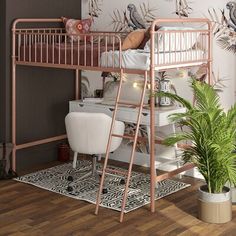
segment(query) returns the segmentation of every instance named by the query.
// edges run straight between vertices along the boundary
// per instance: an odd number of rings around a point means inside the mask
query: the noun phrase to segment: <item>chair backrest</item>
[[[106,153],[106,149],[109,136],[110,129],[112,118],[105,114],[101,113],[72,112],[71,112],[66,116],[65,121],[66,129],[69,143],[72,150],[79,153],[90,154],[102,154]],[[125,126],[123,122],[119,121],[115,121],[115,124],[113,133],[123,135]],[[113,137],[112,140],[110,151],[111,152],[118,148],[122,141],[122,138]]]

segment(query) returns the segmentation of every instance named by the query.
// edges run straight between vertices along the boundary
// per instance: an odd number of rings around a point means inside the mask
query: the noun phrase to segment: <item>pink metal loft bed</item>
[[[122,51],[123,33],[103,32],[92,32],[88,34],[79,35],[70,35],[65,33],[64,29],[52,27],[51,28],[45,27],[38,28],[22,27],[22,23],[26,24],[47,23],[61,23],[62,19],[17,19],[13,24],[12,33],[12,142],[14,146],[13,150],[12,159],[13,170],[16,170],[16,151],[22,149],[67,138],[63,135],[16,145],[16,70],[18,65],[71,69],[76,71],[75,88],[76,99],[79,99],[79,70],[86,70],[112,72],[118,72],[122,78],[124,73],[143,75],[150,85],[150,94],[155,93],[155,73],[158,71],[175,68],[198,66],[206,63],[208,70],[208,83],[211,83],[212,67],[212,29],[210,21],[206,19],[196,18],[190,19],[157,19],[152,22],[150,33],[149,49],[142,50]],[[152,95],[150,98],[150,162],[151,184],[150,188],[151,206],[151,211],[155,212],[155,200],[154,193],[156,181],[160,181],[173,176],[186,170],[193,168],[194,164],[187,164],[171,172],[156,176],[155,163],[155,145],[158,141],[155,138],[155,99]],[[155,28],[160,25],[164,27],[156,31]],[[136,61],[137,65],[131,64],[130,61]],[[175,27],[169,27],[170,24],[175,25]],[[195,24],[195,28],[188,27]],[[123,213],[120,220],[123,221]]]

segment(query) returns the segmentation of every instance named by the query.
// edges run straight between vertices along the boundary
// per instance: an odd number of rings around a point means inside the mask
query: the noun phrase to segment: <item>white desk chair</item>
[[[67,135],[70,146],[74,153],[73,162],[73,168],[76,168],[77,159],[78,153],[87,154],[92,155],[93,159],[92,166],[92,170],[80,178],[81,179],[85,178],[91,175],[95,176],[97,175],[96,166],[96,161],[97,155],[106,153],[106,149],[109,136],[110,129],[112,118],[105,114],[101,113],[72,112],[70,112],[65,118],[65,122]],[[115,121],[113,133],[120,135],[123,135],[125,126],[123,122],[119,121]],[[114,137],[112,139],[110,151],[111,152],[115,151],[120,145],[122,141],[122,138]],[[72,191],[72,188],[68,187],[68,191]],[[73,181],[72,176],[69,180]]]

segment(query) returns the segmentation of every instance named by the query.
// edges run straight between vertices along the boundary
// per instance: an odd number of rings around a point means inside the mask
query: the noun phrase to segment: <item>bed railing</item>
[[[212,28],[211,23],[208,19],[202,18],[188,18],[186,19],[158,19],[154,20],[151,26],[150,37],[151,68],[159,69],[166,68],[174,66],[177,67],[188,66],[192,66],[203,63],[208,63],[212,61]],[[171,26],[162,28],[156,31],[156,26],[163,26],[171,24]]]
[[[109,33],[93,33],[76,35],[74,34],[67,34],[60,29],[23,29],[25,30],[20,29],[15,31],[15,49],[13,53],[15,56],[16,63],[35,64],[43,66],[46,64],[59,67],[71,66],[94,67],[102,67],[100,59],[101,59],[102,53],[106,53],[111,50],[114,52],[118,50],[120,54],[119,57],[121,60],[121,45],[122,41],[121,34]],[[121,67],[121,61],[120,61],[118,67]]]
[[[124,36],[128,33],[98,32],[94,32],[87,34],[74,35],[72,34],[67,34],[63,28],[22,28],[20,29],[15,26],[19,23],[24,22],[24,18],[21,22],[19,19],[13,27],[13,54],[16,64],[73,68],[101,70],[111,70],[125,68],[123,61],[122,43]],[[146,66],[148,71],[152,66],[158,69],[180,66],[189,66],[198,64],[208,62],[211,49],[210,46],[211,29],[202,26],[196,29],[188,28],[179,30],[179,29],[154,30],[156,25],[168,23],[182,24],[183,23],[203,23],[208,26],[208,21],[204,19],[158,19],[152,23],[151,38],[149,45],[149,55],[147,57],[151,59],[150,63]],[[147,49],[142,53],[148,53]],[[103,54],[103,59],[101,64],[101,58]],[[61,22],[57,18],[57,22]]]

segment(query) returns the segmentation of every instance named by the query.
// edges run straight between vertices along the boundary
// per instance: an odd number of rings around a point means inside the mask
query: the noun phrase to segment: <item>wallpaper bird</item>
[[[127,7],[127,8],[130,13],[130,19],[132,23],[132,26],[130,23],[129,27],[130,26],[134,29],[145,29],[146,27],[145,23],[141,16],[138,12],[136,6],[133,4],[129,4]]]
[[[231,26],[234,30],[235,32],[236,30],[236,2],[233,2],[231,1],[227,3],[226,6],[228,10],[229,8],[229,13],[230,19],[232,23],[233,24],[229,24],[229,26]]]

